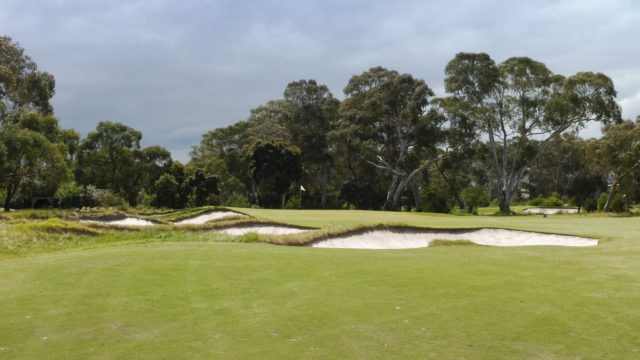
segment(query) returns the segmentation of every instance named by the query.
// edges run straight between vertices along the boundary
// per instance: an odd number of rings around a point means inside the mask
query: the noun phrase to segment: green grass
[[[115,359],[126,358],[171,359],[243,359],[266,358],[289,359],[414,359],[638,359],[640,350],[640,218],[577,215],[492,217],[358,211],[280,210],[237,209],[264,220],[324,228],[319,231],[336,231],[356,226],[388,223],[427,227],[499,227],[600,237],[601,245],[589,248],[537,247],[440,246],[410,250],[343,250],[236,243],[227,241],[261,241],[255,234],[237,240],[216,233],[171,228],[118,231],[108,228],[96,228],[61,220],[34,221],[22,219],[0,220],[0,239],[4,257],[0,262],[0,359]],[[5,249],[7,243],[14,245],[24,241],[22,250],[13,253]],[[97,233],[81,233],[86,228]]]

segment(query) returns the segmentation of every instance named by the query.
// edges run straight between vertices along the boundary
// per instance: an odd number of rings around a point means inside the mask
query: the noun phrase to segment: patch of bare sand
[[[187,218],[173,223],[176,225],[200,225],[206,223],[210,221],[221,219],[227,217],[246,217],[247,215],[235,212],[229,211],[215,211],[206,213],[193,217]]]
[[[543,214],[548,215],[564,213],[565,214],[577,214],[579,209],[575,208],[564,208],[542,207],[538,208],[534,207],[535,208],[528,208],[524,210],[523,209],[523,213],[532,214]]]
[[[268,235],[283,235],[296,234],[309,230],[291,227],[272,225],[239,225],[218,230],[217,231],[233,236],[242,235],[249,233],[254,233]]]
[[[307,245],[312,247],[331,248],[376,249],[406,249],[428,247],[433,240],[466,240],[480,245],[499,246],[526,246],[543,245],[566,246],[594,246],[598,245],[598,240],[590,238],[512,230],[488,228],[484,229],[462,230],[438,230],[428,229],[422,230],[408,229],[373,230],[360,233],[348,234],[317,241]]]
[[[115,225],[132,226],[150,226],[158,224],[151,221],[133,217],[126,217],[126,218],[115,220],[82,220],[82,222],[86,222],[99,223]]]

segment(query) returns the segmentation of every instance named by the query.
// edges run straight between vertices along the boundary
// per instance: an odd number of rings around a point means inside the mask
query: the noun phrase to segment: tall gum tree
[[[608,123],[620,121],[620,109],[615,100],[616,93],[612,81],[602,73],[582,72],[567,78],[552,73],[544,64],[525,57],[513,57],[498,65],[485,53],[459,53],[446,66],[445,90],[450,94],[449,99],[457,111],[465,113],[468,118],[473,120],[482,135],[488,137],[493,174],[497,190],[500,212],[510,214],[510,205],[514,194],[532,162],[540,156],[549,142],[566,131],[577,131],[590,121]]]
[[[362,157],[369,164],[390,174],[391,176],[384,207],[389,210],[396,209],[400,195],[405,187],[410,184],[415,185],[415,177],[438,157],[438,146],[444,142],[444,134],[440,128],[445,119],[436,111],[427,111],[429,100],[434,94],[423,80],[414,78],[410,75],[377,67],[351,78],[344,92],[347,97],[343,102],[341,108],[342,120],[347,124],[353,124],[357,130],[355,134]],[[418,198],[414,190],[414,196],[417,204]]]
[[[36,64],[18,43],[14,43],[9,36],[0,36],[0,123],[2,123],[9,114],[19,109],[26,110],[34,110],[43,115],[53,115],[53,108],[49,101],[54,94],[55,82],[53,75],[39,71]]]
[[[308,174],[312,181],[319,183],[322,194],[320,207],[325,209],[327,200],[327,189],[329,166],[331,160],[329,140],[329,133],[334,129],[338,116],[339,101],[333,97],[327,86],[317,84],[316,80],[302,80],[288,84],[284,92],[284,99],[289,111],[285,112],[285,118],[284,123],[288,130],[294,143],[300,148],[304,172]]]
[[[603,136],[595,142],[594,146],[590,148],[592,157],[599,168],[603,171],[612,175],[612,180],[607,200],[602,211],[607,213],[611,207],[619,186],[622,180],[635,171],[640,168],[640,115],[635,122],[629,121],[625,121],[621,123],[608,125],[603,128]]]

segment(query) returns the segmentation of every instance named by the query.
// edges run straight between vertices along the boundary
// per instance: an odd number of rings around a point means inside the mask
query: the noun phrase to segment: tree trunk
[[[394,201],[396,191],[398,191],[397,189],[398,175],[394,173],[392,179],[392,181],[389,187],[386,199],[384,206],[386,210],[395,210],[396,205]]]
[[[10,205],[11,199],[8,193],[7,194],[5,199],[4,208],[4,212],[9,212],[10,210]]]
[[[616,177],[611,187],[611,190],[609,194],[606,202],[603,209],[603,213],[605,213],[609,211],[614,199],[617,192],[618,180]]]
[[[286,199],[286,192],[283,192],[283,193],[281,197],[281,208],[284,209],[285,209]]]
[[[414,180],[416,179],[412,179],[411,182],[412,189],[414,198],[415,206],[416,211],[420,206],[420,198],[419,189],[416,181]]]
[[[10,181],[7,186],[7,191],[5,196],[4,211],[5,212],[9,212],[10,210],[10,205],[13,198],[18,188],[19,184],[12,185]]]
[[[503,189],[502,188],[498,194],[499,206],[500,213],[504,215],[510,215],[510,199],[507,194],[507,192]]]

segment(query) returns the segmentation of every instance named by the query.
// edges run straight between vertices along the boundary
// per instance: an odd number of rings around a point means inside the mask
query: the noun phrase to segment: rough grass
[[[107,359],[126,358],[215,359],[234,358],[322,359],[331,358],[380,359],[637,359],[640,351],[640,217],[578,216],[449,216],[425,214],[347,211],[304,211],[242,209],[259,220],[322,228],[313,232],[330,232],[385,223],[436,228],[498,227],[596,237],[602,240],[596,248],[570,248],[545,246],[510,248],[479,246],[444,246],[407,250],[348,250],[233,243],[227,241],[264,241],[253,233],[236,239],[218,233],[168,225],[131,231],[89,227],[96,235],[57,230],[83,226],[62,220],[32,221],[28,217],[0,220],[0,239],[4,258],[0,260],[0,359]],[[6,242],[23,247],[16,254],[7,254]]]

